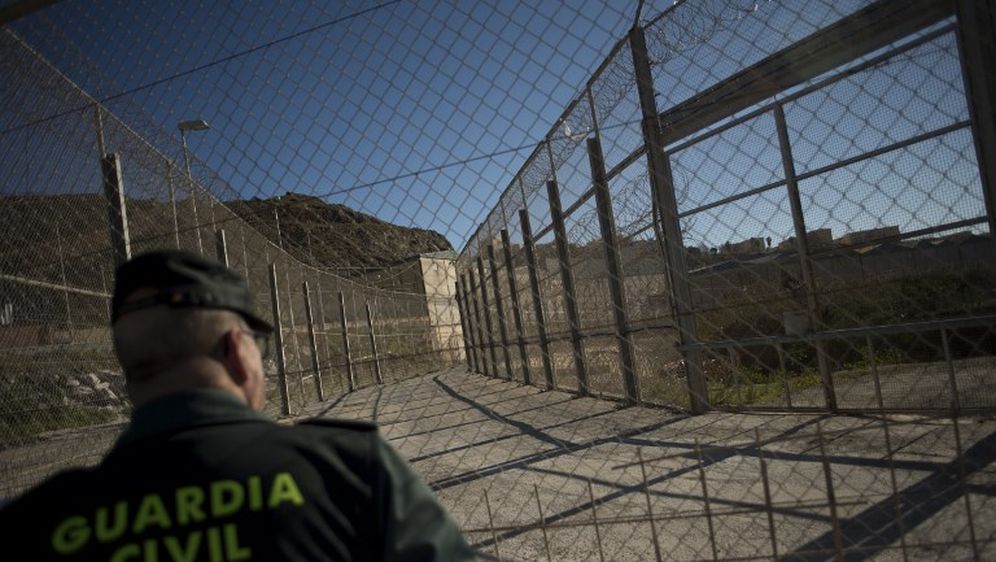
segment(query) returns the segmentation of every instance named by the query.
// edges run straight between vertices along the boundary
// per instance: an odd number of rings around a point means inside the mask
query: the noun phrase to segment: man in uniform
[[[186,252],[164,251],[141,255],[118,268],[112,306],[114,344],[134,409],[131,422],[99,467],[60,473],[0,511],[0,528],[7,560],[211,561],[342,560],[472,560],[473,554],[457,527],[430,490],[369,423],[319,419],[294,426],[280,426],[261,413],[265,400],[263,359],[272,327],[254,313],[251,294],[242,278],[216,262]]]

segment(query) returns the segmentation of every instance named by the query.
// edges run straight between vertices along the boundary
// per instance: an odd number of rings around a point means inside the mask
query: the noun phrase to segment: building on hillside
[[[831,246],[833,242],[832,230],[828,228],[822,228],[808,231],[806,236],[810,249],[822,248]],[[790,236],[777,245],[777,250],[788,252],[796,250],[796,236]]]
[[[884,227],[864,230],[851,232],[842,236],[836,241],[838,245],[849,247],[870,243],[899,242],[901,235],[900,230],[898,226],[888,226]]]
[[[733,243],[729,242],[724,243],[721,248],[722,253],[736,255],[755,254],[763,252],[766,248],[765,238],[755,237],[738,242]]]

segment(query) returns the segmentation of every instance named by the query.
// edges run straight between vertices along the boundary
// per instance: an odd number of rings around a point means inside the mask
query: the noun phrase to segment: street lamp
[[[191,171],[189,157],[189,152],[186,140],[186,132],[192,132],[203,131],[209,129],[207,122],[202,119],[187,121],[182,121],[177,125],[180,133],[183,154],[186,172],[191,185],[191,201],[198,247],[199,252],[203,255],[203,244],[199,221],[197,214],[196,197],[194,192],[195,186]],[[213,215],[213,203],[211,210]]]
[[[189,160],[189,152],[186,140],[186,133],[208,130],[210,128],[207,122],[202,119],[187,121],[181,121],[178,125],[180,133],[184,159],[187,175],[192,181],[192,177]]]

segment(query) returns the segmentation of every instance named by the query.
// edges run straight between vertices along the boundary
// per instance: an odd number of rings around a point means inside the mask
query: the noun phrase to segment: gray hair
[[[163,306],[133,312],[123,316],[113,325],[113,336],[115,351],[127,379],[134,381],[147,380],[164,371],[168,371],[187,359],[217,354],[219,341],[226,332],[235,327],[245,327],[245,321],[237,314],[229,311],[197,308],[170,308]]]

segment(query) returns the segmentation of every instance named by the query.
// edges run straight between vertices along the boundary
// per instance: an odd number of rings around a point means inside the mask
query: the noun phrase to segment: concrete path
[[[553,392],[451,370],[381,387],[370,387],[310,408],[307,414],[378,421],[383,432],[436,491],[486,560],[772,560],[827,560],[840,553],[848,560],[996,560],[996,421],[965,417],[955,426],[951,420],[906,417],[878,418],[841,416],[709,414],[699,417]],[[0,496],[9,497],[68,464],[87,465],[98,461],[120,429],[119,425],[51,434],[42,442],[0,452]]]
[[[792,560],[831,560],[838,550],[849,560],[973,560],[996,559],[996,422],[962,418],[956,430],[951,420],[785,415],[710,414],[697,417],[550,392],[460,372],[446,372],[385,387],[364,389],[311,413],[377,421],[385,434],[431,484],[485,557],[506,560],[656,560],[695,560],[772,559],[772,554]],[[761,460],[767,475],[767,502]],[[958,442],[966,456],[957,457]]]

